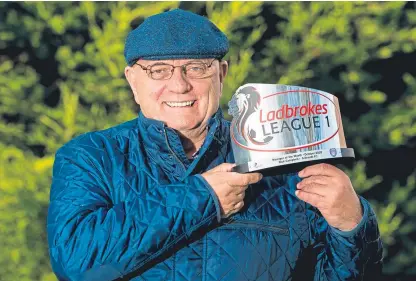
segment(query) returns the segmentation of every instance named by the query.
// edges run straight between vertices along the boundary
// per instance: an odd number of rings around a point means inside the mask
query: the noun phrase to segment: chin
[[[168,122],[167,126],[178,131],[184,131],[191,130],[197,127],[196,125],[186,124],[188,125],[180,124],[169,124]]]
[[[171,128],[179,131],[186,130],[190,130],[196,127],[197,127],[198,123],[196,123],[193,119],[191,123],[189,120],[185,120],[181,121],[182,120],[176,120],[172,122],[172,120],[166,121],[165,120],[166,125]],[[173,116],[172,118],[174,118]]]

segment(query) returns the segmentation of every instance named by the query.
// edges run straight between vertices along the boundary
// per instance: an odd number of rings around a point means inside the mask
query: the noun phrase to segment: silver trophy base
[[[297,172],[308,166],[321,163],[336,164],[346,164],[352,162],[355,157],[354,150],[351,148],[334,148],[330,149],[325,149],[294,153],[276,157],[270,158],[259,159],[235,166],[233,169],[234,172],[242,173],[259,172],[265,175],[276,175]]]

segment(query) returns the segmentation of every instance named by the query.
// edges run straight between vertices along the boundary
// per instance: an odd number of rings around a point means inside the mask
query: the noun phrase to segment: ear
[[[219,60],[219,69],[220,87],[220,95],[222,95],[224,79],[228,72],[228,65],[227,61],[225,61],[221,60],[220,62]]]
[[[219,70],[220,68],[220,83],[223,84],[224,79],[228,72],[228,65],[227,61],[223,60],[222,60],[218,63],[220,63]]]
[[[138,93],[135,87],[136,76],[134,74],[134,68],[130,66],[126,66],[124,72],[126,78],[129,84],[134,96],[134,98],[137,104],[139,105]]]

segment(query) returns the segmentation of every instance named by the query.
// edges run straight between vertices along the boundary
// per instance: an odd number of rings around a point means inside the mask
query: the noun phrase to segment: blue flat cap
[[[224,33],[219,30],[214,24],[205,17],[186,11],[180,9],[177,9],[154,15],[148,18],[140,25],[129,33],[126,40],[124,53],[127,64],[131,66],[139,59],[153,60],[172,59],[217,58],[222,58],[228,51],[228,40]]]

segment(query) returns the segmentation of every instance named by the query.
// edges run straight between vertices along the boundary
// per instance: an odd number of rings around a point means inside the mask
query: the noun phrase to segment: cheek
[[[201,90],[200,93],[206,93],[202,95],[211,103],[215,102],[215,98],[216,100],[220,95],[221,90],[220,89],[220,85],[218,79],[219,78],[212,78],[208,81],[210,82],[207,84],[200,85],[199,89]]]
[[[166,87],[166,85],[162,85],[161,87],[160,85],[157,87],[153,87],[153,90],[150,95],[152,99],[152,100],[156,101],[160,101],[159,100],[164,91]]]
[[[219,81],[218,82],[217,79],[211,84],[211,87],[209,91],[210,93],[210,103],[214,105],[218,103],[221,96],[221,87]]]
[[[142,85],[138,85],[138,91],[144,94],[139,96],[142,102],[152,103],[157,102],[159,101],[166,87],[165,85],[148,85],[146,86]]]

